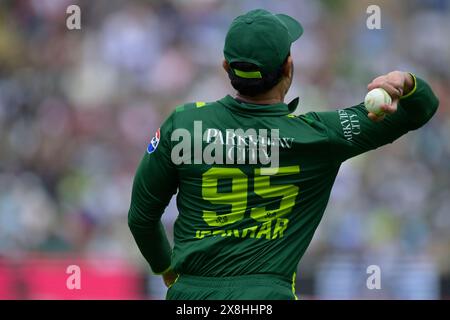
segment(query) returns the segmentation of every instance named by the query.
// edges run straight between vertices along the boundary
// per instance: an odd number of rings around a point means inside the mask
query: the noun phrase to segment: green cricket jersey
[[[340,165],[345,160],[394,141],[404,134],[425,124],[435,112],[439,103],[429,86],[424,80],[417,78],[415,88],[411,93],[401,99],[397,112],[378,123],[371,121],[363,104],[331,112],[313,112],[298,116],[291,116],[297,104],[251,105],[228,96],[216,102],[187,104],[177,108],[158,130],[140,164],[135,177],[129,214],[129,225],[141,251],[155,273],[161,273],[170,266],[180,274],[210,277],[220,277],[259,274],[274,274],[291,279],[322,218]],[[160,220],[162,214],[171,198],[177,192],[177,205],[179,212],[174,228],[174,246],[172,251]],[[276,169],[266,170],[271,165],[260,163],[270,155],[274,155],[276,150],[279,156]]]

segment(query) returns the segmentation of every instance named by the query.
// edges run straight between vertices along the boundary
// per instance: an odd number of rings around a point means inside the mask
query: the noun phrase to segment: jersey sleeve
[[[173,128],[173,113],[163,124],[151,140],[146,152],[141,161],[135,174],[132,191],[131,203],[128,215],[128,224],[138,246],[141,252],[149,264],[153,272],[157,274],[162,273],[170,267],[171,259],[171,248],[161,221],[161,217],[171,198],[177,189],[178,183],[177,173],[175,165],[171,162],[171,135]]]
[[[380,122],[373,122],[368,117],[368,112],[363,103],[353,107],[330,112],[313,112],[306,115],[306,116],[322,123],[327,128],[330,144],[330,153],[332,158],[337,162],[342,162],[350,158],[393,142],[406,133],[419,128],[429,121],[438,108],[439,102],[428,84],[423,80],[414,76],[415,80],[415,88],[406,96],[402,97],[399,103],[397,112],[386,116],[384,120]]]

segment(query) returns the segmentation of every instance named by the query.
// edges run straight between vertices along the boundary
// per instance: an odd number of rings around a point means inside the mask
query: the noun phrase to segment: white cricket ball
[[[368,111],[373,113],[377,115],[377,116],[381,116],[385,113],[379,108],[384,105],[388,104],[389,106],[392,102],[392,98],[390,96],[384,89],[380,88],[377,88],[372,90],[366,95],[365,100],[365,106]]]

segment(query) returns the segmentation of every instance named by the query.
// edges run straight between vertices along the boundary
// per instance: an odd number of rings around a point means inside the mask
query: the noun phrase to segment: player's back
[[[291,115],[293,107],[282,103],[275,105],[250,105],[228,96],[214,103],[194,103],[179,107],[172,116],[171,158],[177,165],[179,190],[177,198],[179,216],[175,224],[175,244],[172,260],[174,269],[182,274],[218,277],[257,274],[274,274],[287,278],[291,278],[303,253],[306,249],[323,214],[339,165],[331,160],[327,130],[322,124],[309,115],[297,117]]]
[[[128,222],[140,249],[155,273],[173,270],[181,276],[168,292],[168,299],[294,299],[288,278],[295,277],[295,270],[322,217],[340,164],[347,159],[394,141],[409,131],[419,128],[431,119],[439,104],[429,85],[422,79],[414,77],[414,88],[399,101],[397,111],[380,122],[371,121],[363,104],[335,111],[310,113],[299,117],[289,116],[296,104],[251,105],[236,100],[229,96],[214,103],[198,103],[181,106],[167,119],[152,139],[135,175]],[[160,219],[165,208],[178,189],[177,203],[179,212],[174,231],[175,237],[173,253]]]

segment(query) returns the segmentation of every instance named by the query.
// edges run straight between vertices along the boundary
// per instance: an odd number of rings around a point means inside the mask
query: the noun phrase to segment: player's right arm
[[[165,231],[161,221],[161,217],[172,196],[176,192],[178,185],[177,171],[171,160],[171,140],[173,113],[159,129],[150,143],[146,153],[143,157],[135,174],[132,191],[130,208],[128,214],[128,224],[134,238],[141,252],[149,264],[154,273],[162,275],[166,284],[170,285],[176,276],[170,269],[171,261],[171,248]]]
[[[403,84],[399,87],[398,77],[388,77],[389,75],[375,79],[369,86],[369,90],[377,87],[381,87],[387,90],[398,104],[385,109],[389,114],[381,118],[377,118],[368,112],[363,104],[340,110],[329,112],[316,112],[310,113],[304,116],[320,122],[326,127],[330,141],[330,153],[337,162],[342,162],[350,158],[392,142],[408,132],[420,128],[430,120],[437,110],[439,102],[428,83],[422,79],[409,74],[413,82],[409,84]]]

